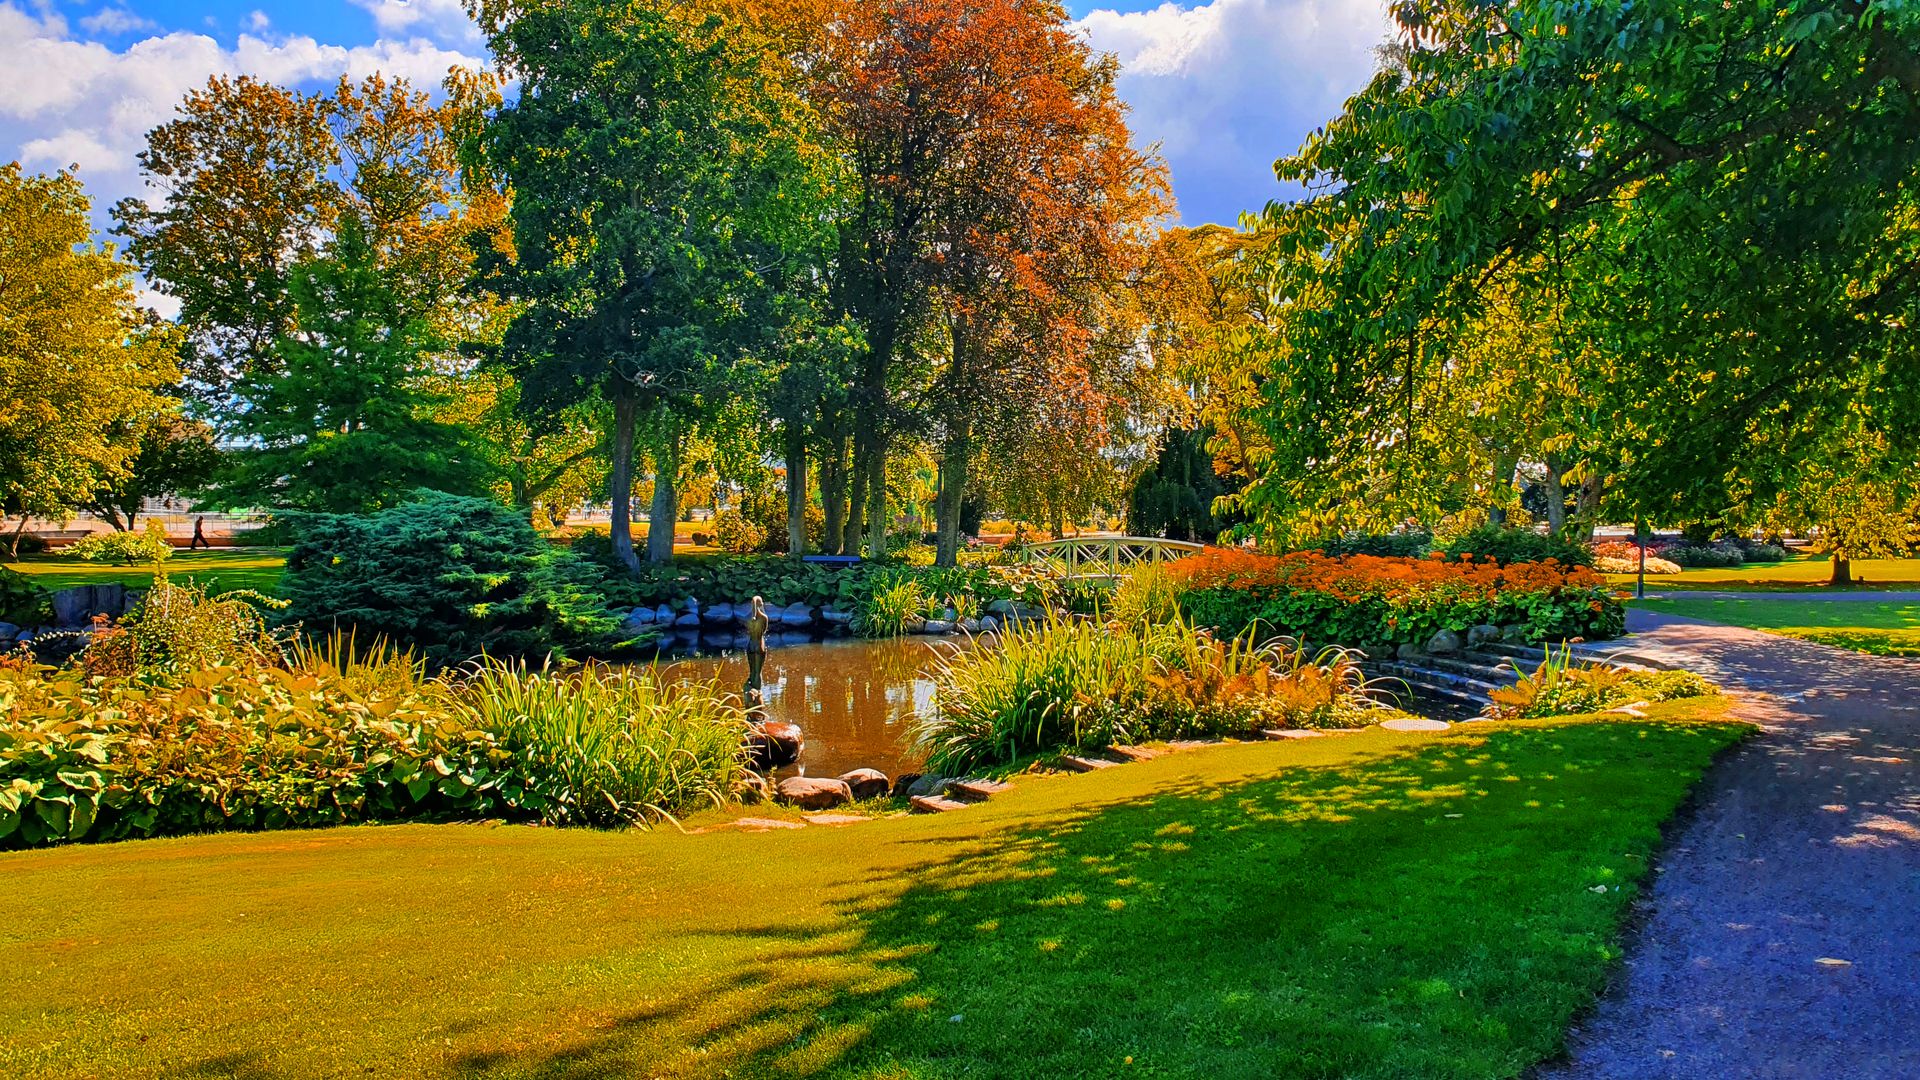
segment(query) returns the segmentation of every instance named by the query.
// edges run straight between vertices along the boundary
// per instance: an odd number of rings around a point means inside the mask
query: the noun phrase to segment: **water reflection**
[[[909,745],[911,718],[933,707],[933,682],[922,673],[936,658],[935,650],[952,646],[918,638],[883,641],[828,640],[797,644],[773,644],[771,640],[763,673],[763,703],[768,717],[800,725],[806,742],[797,764],[778,771],[780,775],[836,776],[854,768],[873,767],[893,776],[916,770],[923,757]],[[730,649],[721,655],[662,661],[662,670],[675,679],[717,679],[723,689],[739,691],[748,671],[743,652]]]

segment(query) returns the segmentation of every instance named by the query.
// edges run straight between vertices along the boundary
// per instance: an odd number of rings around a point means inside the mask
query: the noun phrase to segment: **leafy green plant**
[[[1539,563],[1551,559],[1567,566],[1591,566],[1592,551],[1585,545],[1568,538],[1536,532],[1530,529],[1517,529],[1488,524],[1464,532],[1445,544],[1440,550],[1449,558],[1462,559],[1471,556],[1483,561],[1493,561],[1504,567],[1515,563]]]
[[[1110,599],[1110,610],[1113,618],[1124,624],[1167,622],[1179,617],[1180,588],[1162,565],[1149,563],[1133,567],[1117,584]]]
[[[766,545],[768,533],[759,523],[743,515],[740,511],[730,509],[720,511],[713,519],[714,540],[718,547],[732,554],[745,555],[762,550]]]
[[[1363,555],[1390,557],[1423,558],[1432,552],[1434,545],[1433,532],[1423,529],[1410,529],[1402,531],[1383,533],[1348,532],[1327,539],[1317,546],[1328,556]]]
[[[173,548],[168,539],[164,523],[155,518],[149,518],[144,530],[90,534],[77,540],[66,549],[68,554],[81,560],[99,562],[115,562],[127,565],[162,562],[172,556]]]
[[[899,577],[881,585],[868,594],[857,608],[853,625],[855,632],[865,637],[896,637],[908,633],[917,620],[924,620],[930,600],[920,580],[915,577]]]
[[[1535,718],[1593,713],[1633,703],[1663,701],[1714,695],[1720,691],[1713,683],[1690,671],[1633,671],[1598,662],[1575,663],[1571,649],[1550,650],[1531,674],[1514,665],[1516,683],[1492,691],[1487,715],[1503,718]]]
[[[0,621],[20,625],[33,625],[51,622],[53,616],[49,594],[38,586],[28,576],[0,565]],[[0,642],[0,647],[10,646],[11,642]]]
[[[190,579],[178,584],[161,571],[138,604],[117,626],[97,631],[80,660],[89,675],[157,676],[237,665],[261,666],[280,663],[290,633],[275,631],[261,612],[286,608],[286,603],[250,590],[229,591],[216,598],[208,595],[207,587]]]

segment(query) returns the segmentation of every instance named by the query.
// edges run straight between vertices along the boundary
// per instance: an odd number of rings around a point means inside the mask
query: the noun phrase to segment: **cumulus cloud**
[[[352,0],[353,4],[368,11],[373,17],[377,29],[384,34],[426,35],[442,42],[469,45],[478,44],[481,38],[477,27],[466,12],[463,0]]]
[[[1094,47],[1115,54],[1122,66],[1118,89],[1131,108],[1130,123],[1141,142],[1157,142],[1171,167],[1183,219],[1189,223],[1236,221],[1239,214],[1296,193],[1283,190],[1272,174],[1272,161],[1296,149],[1303,137],[1338,113],[1345,99],[1363,87],[1377,67],[1373,49],[1386,38],[1388,24],[1383,0],[1212,0],[1208,4],[1169,3],[1134,13],[1095,9],[1078,22]]]
[[[276,37],[242,32],[230,48],[206,35],[182,31],[150,35],[120,48],[72,36],[63,20],[25,8],[11,0],[0,0],[0,161],[15,155],[28,170],[49,171],[75,164],[95,201],[96,220],[105,223],[104,209],[126,195],[144,195],[136,161],[148,130],[169,119],[188,90],[204,85],[209,76],[249,74],[284,85],[319,87],[346,75],[358,78],[377,71],[404,77],[423,87],[435,87],[452,65],[478,65],[483,59],[425,38],[384,38],[371,44],[349,47],[325,44],[307,36]]]
[[[81,27],[91,33],[106,35],[120,35],[158,29],[158,24],[140,16],[123,7],[107,7],[79,20]]]

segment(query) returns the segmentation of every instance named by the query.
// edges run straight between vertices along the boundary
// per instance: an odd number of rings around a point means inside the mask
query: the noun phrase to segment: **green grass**
[[[1647,575],[1648,591],[1715,590],[1759,591],[1796,591],[1828,588],[1832,567],[1827,556],[1802,554],[1780,563],[1754,563],[1732,568],[1682,570],[1679,574]],[[1920,588],[1920,558],[1853,560],[1851,568],[1857,590]],[[1636,575],[1621,575],[1605,575],[1610,582],[1619,585],[1633,585]]]
[[[1878,655],[1895,656],[1920,656],[1920,604],[1861,600],[1823,601],[1816,599],[1713,600],[1685,599],[1636,601],[1634,606],[1674,615],[1735,625]]]
[[[390,826],[160,840],[0,855],[0,953],[13,987],[0,1004],[0,1075],[568,1077],[813,1075],[854,1076],[1508,1077],[1557,1052],[1569,1019],[1593,1002],[1618,954],[1618,933],[1667,819],[1713,757],[1747,729],[1680,721],[1718,706],[1664,705],[1651,721],[1474,724],[1437,737],[1370,732],[1298,743],[1227,744],[1082,776],[1023,777],[990,804],[956,813],[764,833],[626,833],[481,826]]]
[[[284,569],[286,552],[284,548],[254,547],[176,553],[163,564],[170,577],[190,577],[207,585],[215,593],[244,588],[272,594],[277,588]],[[25,556],[4,565],[26,574],[45,589],[57,590],[80,585],[115,583],[147,588],[153,580],[152,566],[126,566],[86,562],[54,553]]]

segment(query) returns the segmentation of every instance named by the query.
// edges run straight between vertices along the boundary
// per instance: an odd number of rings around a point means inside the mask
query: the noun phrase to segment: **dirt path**
[[[1920,661],[1878,658],[1753,631],[1636,611],[1630,615],[1636,652],[1668,655],[1731,687],[1753,692],[1742,711],[1766,731],[1720,764],[1707,778],[1694,815],[1682,826],[1658,869],[1616,986],[1571,1037],[1571,1060],[1540,1071],[1542,1078],[1801,1078],[1831,1080],[1920,1077]]]

